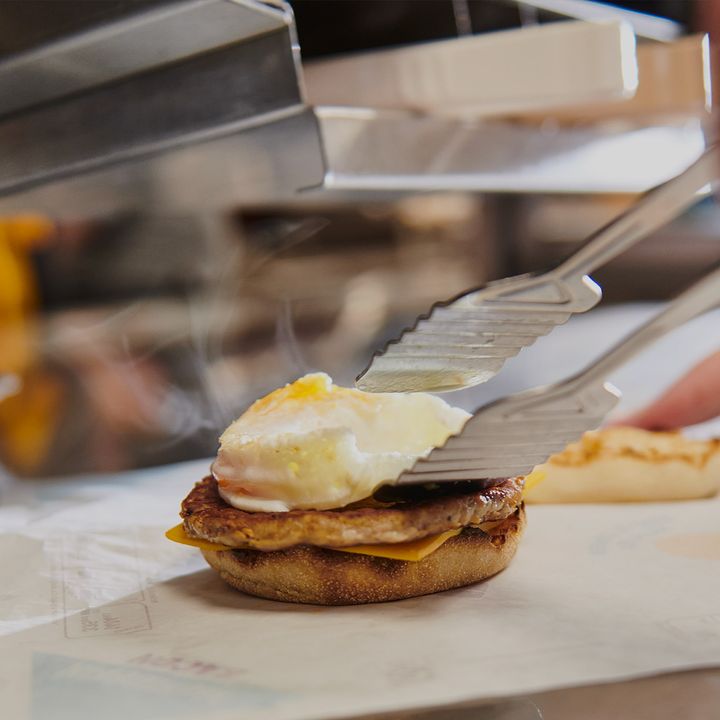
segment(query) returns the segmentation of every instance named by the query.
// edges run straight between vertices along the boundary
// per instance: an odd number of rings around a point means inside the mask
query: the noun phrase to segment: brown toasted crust
[[[720,439],[704,440],[691,439],[678,432],[659,432],[627,427],[610,427],[586,433],[581,439],[571,444],[536,468],[545,478],[526,492],[527,503],[597,503],[673,501],[699,499],[714,496],[720,491]]]
[[[254,550],[202,551],[206,561],[234,588],[256,596],[282,601],[326,605],[342,605],[381,602],[419,596],[472,584],[488,578],[506,568],[515,553],[525,525],[524,507],[520,506],[515,513],[487,532],[469,527],[419,562],[400,561],[309,546],[298,546],[285,550],[270,552]]]
[[[614,426],[585,433],[579,440],[570,444],[562,451],[549,458],[545,465],[578,468],[592,464],[600,460],[639,460],[655,466],[670,462],[682,463],[699,470],[703,469],[712,461],[720,456],[720,438],[701,440],[690,438],[677,431],[649,431],[641,428]]]
[[[345,547],[360,544],[394,543],[410,541],[449,530],[506,518],[513,513],[521,502],[522,478],[507,479],[490,488],[469,490],[465,487],[447,494],[386,507],[347,508],[336,510],[299,510],[288,512],[246,512],[232,507],[221,498],[214,477],[207,477],[196,485],[183,502],[181,512],[186,532],[191,536],[237,548],[252,548],[267,551],[279,550],[299,545],[311,545],[325,547]]]

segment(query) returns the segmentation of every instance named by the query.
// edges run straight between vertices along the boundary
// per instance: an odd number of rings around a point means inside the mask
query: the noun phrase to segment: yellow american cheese
[[[534,469],[530,474],[525,477],[523,488],[523,494],[535,487],[545,480],[546,476],[546,472],[539,470]]]
[[[182,523],[181,523],[166,531],[165,536],[171,541],[200,548],[200,549],[216,551],[231,550],[232,548],[228,546],[200,539],[193,538],[187,534]]]
[[[394,544],[360,545],[333,549],[340,551],[414,562],[419,561],[434,551],[450,538],[459,534],[463,529],[456,529],[414,541]],[[172,541],[206,550],[217,551],[225,551],[233,549],[228,546],[190,537],[181,523],[166,532],[165,536]]]
[[[448,540],[463,531],[461,527],[414,541],[392,544],[360,545],[334,549],[340,551],[361,554],[414,562],[418,562],[436,550]]]

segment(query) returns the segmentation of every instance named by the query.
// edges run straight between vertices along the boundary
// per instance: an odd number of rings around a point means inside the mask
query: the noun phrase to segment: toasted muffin
[[[203,556],[228,584],[246,593],[275,600],[324,605],[340,605],[382,602],[419,596],[460,587],[482,581],[505,569],[514,556],[525,526],[525,514],[522,504],[510,516],[486,529],[465,527],[422,560],[408,561],[348,552],[311,545],[297,545],[284,550],[268,552],[249,549],[224,551],[202,550]]]
[[[596,503],[670,501],[706,498],[717,494],[720,489],[720,439],[704,441],[690,439],[678,432],[654,432],[628,427],[612,427],[587,433],[580,439],[535,469],[545,477],[543,481],[527,489],[524,497],[528,503]]]

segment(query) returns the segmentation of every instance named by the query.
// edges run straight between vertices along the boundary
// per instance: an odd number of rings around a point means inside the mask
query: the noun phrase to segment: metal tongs
[[[359,389],[375,392],[392,391],[406,392],[419,391],[441,392],[469,387],[487,381],[501,369],[507,359],[569,319],[572,314],[587,311],[598,303],[602,295],[601,288],[587,275],[623,252],[682,212],[696,201],[701,190],[717,179],[720,162],[720,145],[712,145],[685,171],[673,179],[651,190],[627,211],[591,236],[579,251],[553,270],[539,275],[525,275],[500,280],[466,293],[453,300],[435,305],[427,315],[419,317],[415,325],[374,355],[368,367],[356,380]]]
[[[603,419],[619,400],[620,392],[604,380],[608,375],[662,336],[704,312],[720,306],[720,266],[678,297],[659,314],[581,372],[558,383],[518,393],[493,402],[477,410],[460,432],[400,476],[396,484],[408,484],[492,479],[524,475],[587,431],[600,425]]]

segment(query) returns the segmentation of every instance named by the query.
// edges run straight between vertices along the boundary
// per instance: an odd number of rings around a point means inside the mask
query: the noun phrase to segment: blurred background
[[[719,0],[664,0],[604,3],[567,0],[296,0],[288,5],[240,0],[51,1],[0,2],[0,429],[0,464],[8,475],[27,478],[129,469],[212,455],[221,430],[260,395],[310,370],[326,370],[339,383],[350,384],[378,345],[398,332],[434,302],[496,278],[548,268],[649,188],[672,177],[694,161],[712,136],[712,40],[720,30]],[[719,257],[720,209],[711,197],[597,273],[607,305],[664,300],[697,278]]]

